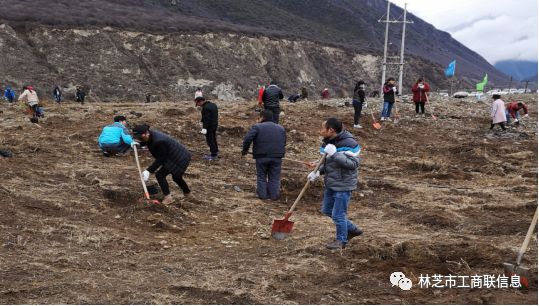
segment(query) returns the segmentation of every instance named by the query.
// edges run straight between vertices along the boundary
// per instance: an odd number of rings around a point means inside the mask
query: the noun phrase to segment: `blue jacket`
[[[6,87],[6,88],[4,92],[4,97],[7,99],[11,98],[14,99],[15,97],[15,93],[10,87]]]
[[[127,144],[131,145],[133,140],[129,133],[128,129],[119,122],[115,122],[105,127],[104,127],[98,139],[98,142],[100,146],[103,144],[117,144],[122,141]]]
[[[244,138],[242,151],[247,152],[252,142],[253,142],[253,157],[254,159],[266,157],[271,158],[282,158],[285,156],[286,134],[284,127],[271,121],[265,121],[265,122],[254,124]]]

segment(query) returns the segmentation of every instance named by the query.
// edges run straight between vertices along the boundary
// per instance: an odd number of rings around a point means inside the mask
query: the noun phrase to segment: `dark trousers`
[[[273,122],[277,124],[279,123],[280,107],[278,106],[274,107],[270,106],[264,106],[264,109],[272,111],[273,115]]]
[[[354,116],[354,125],[358,125],[361,115],[362,108],[363,106],[363,102],[358,101],[354,99],[353,98]]]
[[[56,103],[60,103],[61,101],[61,96],[54,96],[55,98]]]
[[[206,138],[206,140],[210,150],[211,156],[214,157],[218,156],[218,151],[219,153],[218,146],[216,137],[216,133],[217,129],[216,128],[214,129],[207,129],[207,132],[205,136]]]
[[[415,105],[415,110],[418,115],[420,111],[421,108],[421,113],[424,114],[425,112],[425,102],[416,102]]]
[[[104,151],[114,154],[119,153],[123,153],[127,152],[130,148],[131,147],[130,145],[125,143],[121,140],[120,139],[120,143],[110,144],[100,144],[101,149]]]
[[[36,118],[37,116],[38,118],[37,112],[37,108],[40,106],[37,104],[35,104],[31,106],[30,107],[32,115],[32,117]]]
[[[161,167],[155,174],[155,176],[162,191],[163,195],[165,195],[165,196],[170,194],[169,185],[166,178],[169,174],[171,174],[168,170],[163,167]],[[184,194],[189,194],[190,190],[187,184],[184,180],[183,178],[183,174],[181,175],[172,175],[173,181],[180,187]]]
[[[268,199],[277,200],[280,195],[280,182],[281,166],[282,162],[281,158],[256,158],[257,182],[257,194],[260,199]]]
[[[505,122],[501,122],[496,124],[499,124],[502,129],[503,130],[505,131],[506,130],[505,126]],[[490,129],[493,129],[495,125],[494,123],[491,123],[491,125]]]

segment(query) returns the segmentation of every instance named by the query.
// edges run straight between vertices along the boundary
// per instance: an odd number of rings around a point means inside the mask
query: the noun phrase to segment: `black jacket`
[[[163,167],[175,176],[183,175],[189,165],[191,158],[191,154],[186,147],[171,137],[161,132],[153,130],[150,130],[150,139],[146,144],[151,154],[155,157],[155,161],[146,169],[151,173],[155,172],[159,167]]]
[[[284,98],[283,94],[280,88],[276,85],[269,85],[264,91],[262,98],[265,107],[279,107],[280,105],[280,99]]]
[[[364,102],[365,100],[365,87],[364,85],[360,85],[360,86],[354,89],[353,96],[353,100],[355,100],[359,102]]]
[[[243,145],[243,152],[247,152],[252,142],[253,142],[253,159],[265,157],[276,158],[282,158],[285,156],[286,134],[285,130],[282,126],[271,121],[267,121],[253,125],[244,138]]]
[[[396,87],[396,85],[390,85],[386,83],[383,87],[383,94],[384,102],[388,102],[393,103],[395,102],[395,97],[399,94],[398,89],[395,93],[392,89],[394,87]]]
[[[209,130],[217,130],[218,124],[218,110],[217,105],[207,100],[205,104],[203,104],[201,112],[202,116],[201,122],[203,123],[203,128]]]

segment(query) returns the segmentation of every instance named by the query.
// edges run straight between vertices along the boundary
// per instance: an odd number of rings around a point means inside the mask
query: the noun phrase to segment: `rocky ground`
[[[381,130],[372,129],[370,115],[362,117],[363,130],[351,130],[364,147],[358,189],[353,195],[349,215],[366,233],[354,239],[343,252],[329,251],[323,246],[334,237],[334,224],[318,212],[323,186],[319,182],[310,188],[294,214],[294,231],[286,240],[274,241],[270,234],[273,219],[280,218],[301,190],[308,170],[298,163],[284,160],[282,178],[282,199],[277,202],[259,200],[254,196],[255,169],[253,160],[239,155],[242,138],[257,116],[254,103],[220,102],[220,128],[218,135],[222,157],[217,163],[201,159],[207,148],[197,125],[200,115],[191,102],[173,103],[91,103],[82,107],[73,103],[46,106],[46,118],[37,125],[31,123],[18,107],[0,104],[0,149],[13,151],[13,157],[0,158],[0,194],[2,201],[0,220],[0,304],[149,304],[364,304],[378,303],[401,304],[499,304],[516,303],[537,304],[537,238],[533,237],[523,263],[533,270],[531,289],[508,289],[418,288],[420,274],[467,275],[501,274],[503,262],[513,262],[537,206],[537,97],[521,96],[530,105],[530,119],[522,126],[504,133],[489,130],[489,103],[483,102],[433,99],[433,111],[438,119],[413,117],[412,104],[399,104],[401,122],[384,124]],[[185,179],[193,190],[194,200],[183,201],[178,186],[171,187],[178,203],[169,207],[149,206],[141,201],[142,191],[133,156],[104,158],[97,149],[96,140],[102,127],[110,122],[114,114],[127,114],[131,125],[145,122],[176,137],[194,153]],[[287,158],[311,162],[317,158],[319,124],[326,117],[337,116],[351,128],[353,110],[336,101],[312,101],[293,104],[284,103],[283,124],[288,131]],[[402,271],[415,284],[409,292],[390,285],[389,275],[396,271]],[[147,151],[142,151],[143,167],[153,160]],[[372,100],[370,105],[379,109],[379,101]]]

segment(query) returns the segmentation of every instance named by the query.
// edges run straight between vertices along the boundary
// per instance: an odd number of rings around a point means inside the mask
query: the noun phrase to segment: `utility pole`
[[[383,86],[385,82],[386,77],[387,65],[399,65],[399,92],[402,93],[402,83],[404,63],[405,32],[407,23],[413,23],[413,21],[406,20],[407,10],[407,4],[405,3],[404,11],[403,16],[403,20],[401,21],[397,19],[393,20],[390,20],[390,8],[391,4],[388,0],[387,7],[386,18],[385,20],[379,19],[378,22],[386,23],[385,35],[384,50],[384,55],[382,64],[382,68],[381,93],[383,93]],[[400,56],[389,57],[393,59],[398,59],[398,62],[387,62],[388,56],[387,57],[388,45],[389,23],[402,23],[403,25],[401,41],[401,45]]]
[[[402,93],[402,81],[403,77],[404,57],[405,36],[406,27],[407,19],[406,21],[407,9],[407,4],[406,2],[404,7],[403,26],[402,32],[401,49],[400,57],[399,72],[399,93],[403,94]]]

